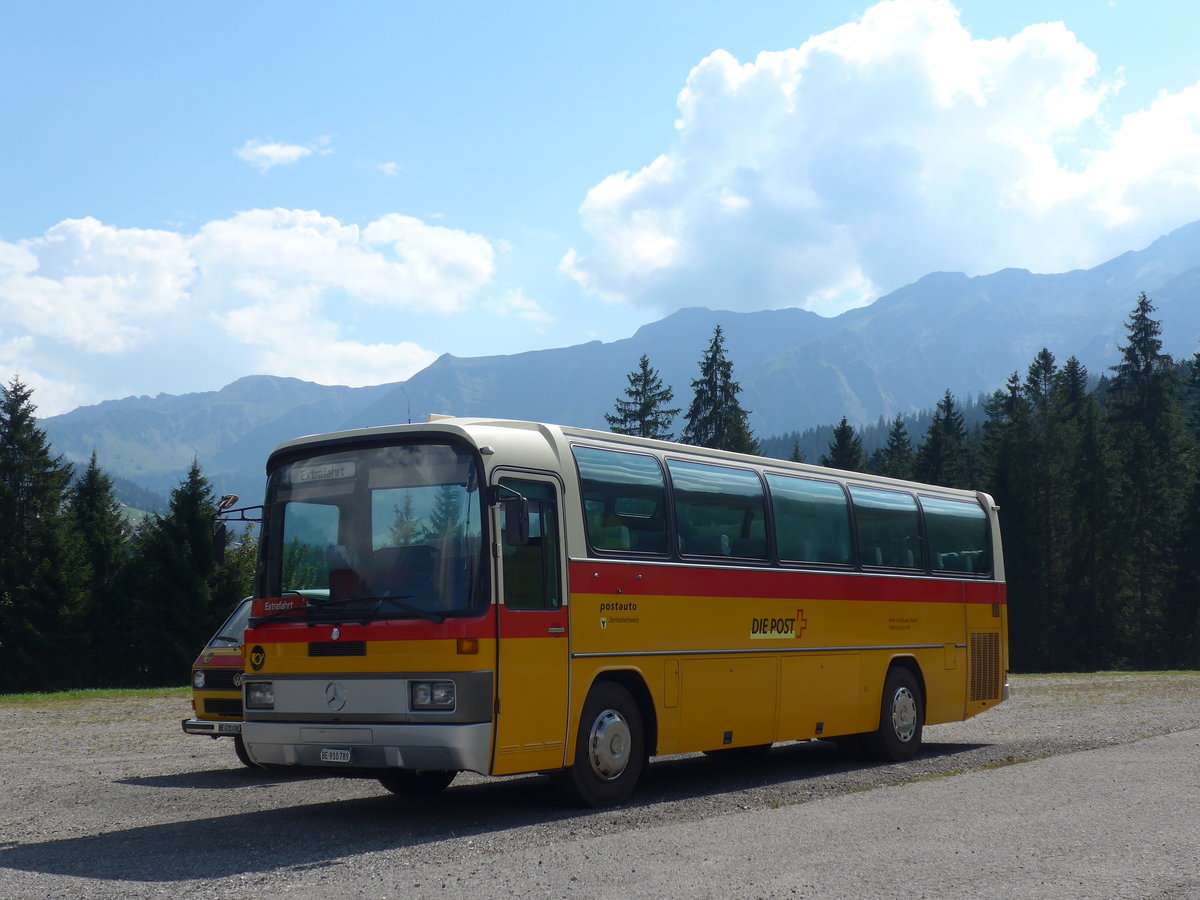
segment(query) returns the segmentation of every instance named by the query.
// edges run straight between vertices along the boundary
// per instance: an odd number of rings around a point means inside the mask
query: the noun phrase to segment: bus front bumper
[[[190,734],[206,735],[211,737],[234,736],[242,733],[242,722],[207,720],[193,718],[182,720],[181,725],[184,732]]]
[[[491,743],[491,724],[345,724],[244,722],[242,730],[243,741],[251,759],[263,765],[311,766],[337,770],[401,768],[419,770],[464,770],[488,774]]]

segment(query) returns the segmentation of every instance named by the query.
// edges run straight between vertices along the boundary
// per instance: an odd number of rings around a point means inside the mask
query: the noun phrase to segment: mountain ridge
[[[111,400],[40,421],[57,453],[84,464],[94,448],[104,470],[160,493],[172,489],[195,458],[219,490],[255,497],[260,490],[265,456],[277,443],[300,434],[426,419],[429,413],[522,418],[601,428],[644,353],[675,393],[675,405],[686,411],[699,360],[719,323],[754,431],[764,437],[835,422],[844,415],[855,425],[931,407],[947,389],[959,395],[996,389],[1014,371],[1023,372],[1043,346],[1063,360],[1074,354],[1095,374],[1116,361],[1125,321],[1141,290],[1154,298],[1167,352],[1194,352],[1200,335],[1200,221],[1166,234],[1142,250],[1127,251],[1092,268],[1044,275],[1013,267],[974,277],[959,272],[933,272],[866,305],[829,318],[797,308],[741,312],[684,307],[620,340],[478,357],[443,355],[406,381],[358,388],[331,386],[267,375],[244,376],[217,391]]]

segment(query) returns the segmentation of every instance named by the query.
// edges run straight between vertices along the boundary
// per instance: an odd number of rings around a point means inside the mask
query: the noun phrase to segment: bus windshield
[[[285,461],[269,473],[267,486],[264,585],[267,596],[298,594],[308,599],[308,618],[366,620],[422,617],[438,621],[447,616],[482,612],[486,599],[482,578],[482,504],[477,462],[470,452],[450,444],[406,443],[379,447],[362,447]]]
[[[208,648],[221,647],[233,647],[240,646],[243,642],[243,635],[251,614],[251,598],[248,597],[241,601],[234,611],[218,630],[208,644]]]

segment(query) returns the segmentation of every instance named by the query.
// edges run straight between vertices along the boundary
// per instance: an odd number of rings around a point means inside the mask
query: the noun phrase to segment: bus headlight
[[[245,707],[251,709],[273,709],[274,703],[274,691],[272,682],[261,682],[255,681],[245,683]]]
[[[205,671],[197,669],[192,672],[192,684],[194,689],[203,689],[205,685]]]
[[[410,693],[411,709],[416,710],[451,710],[455,708],[456,696],[455,683],[451,681],[417,681],[410,683]]]

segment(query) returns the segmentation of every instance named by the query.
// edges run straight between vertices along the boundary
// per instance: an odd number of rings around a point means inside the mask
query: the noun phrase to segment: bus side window
[[[987,574],[991,572],[992,565],[986,512],[976,503],[925,497],[919,498],[924,512],[933,569],[942,571]]]
[[[846,565],[853,562],[849,506],[845,493],[839,483],[769,473],[766,477],[771,494],[779,556],[784,561]]]
[[[668,465],[674,490],[675,508],[680,552],[687,555],[724,556],[746,559],[764,559],[768,556],[764,491],[757,473],[752,470],[670,459]]]
[[[852,499],[858,539],[859,558],[863,565],[896,568],[925,568],[921,540],[920,515],[915,498],[907,493],[851,485],[849,489]]]
[[[665,554],[667,547],[666,490],[664,475],[657,459],[648,455],[573,445],[572,450],[579,470],[585,513],[585,523],[588,542],[594,550],[619,553]]]
[[[502,558],[504,602],[508,609],[535,610],[558,609],[562,603],[557,512],[553,488],[548,483],[527,481],[506,478],[500,483],[528,498],[530,522],[528,543],[515,547],[502,541]],[[501,510],[501,527],[503,531],[505,512]]]

